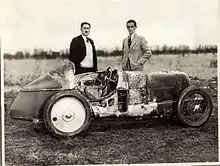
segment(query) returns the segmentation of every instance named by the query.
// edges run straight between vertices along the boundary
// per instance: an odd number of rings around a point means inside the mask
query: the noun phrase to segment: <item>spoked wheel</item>
[[[211,115],[212,109],[213,108],[212,101],[210,97],[206,91],[200,88],[191,86],[191,87],[186,88],[181,94],[178,103],[177,112],[178,110],[178,117],[183,124],[189,126],[194,127],[198,127],[206,123]]]
[[[86,128],[89,124],[91,119],[90,107],[88,103],[84,97],[75,91],[70,91],[72,92],[61,92],[56,94],[49,99],[45,106],[44,113],[44,122],[47,129],[55,135],[60,137],[73,136],[80,133],[81,132],[86,129]]]

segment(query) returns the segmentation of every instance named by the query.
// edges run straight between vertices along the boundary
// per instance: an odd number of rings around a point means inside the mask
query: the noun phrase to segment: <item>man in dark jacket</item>
[[[70,53],[69,60],[74,63],[76,70],[74,75],[88,72],[96,72],[97,70],[97,59],[95,47],[94,43],[92,39],[88,38],[88,36],[90,32],[91,25],[87,22],[83,22],[82,24],[81,22],[81,35],[78,36],[72,39],[70,46]]]

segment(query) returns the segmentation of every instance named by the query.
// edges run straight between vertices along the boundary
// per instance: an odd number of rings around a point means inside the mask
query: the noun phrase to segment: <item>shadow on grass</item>
[[[85,138],[95,134],[99,135],[101,133],[116,132],[123,133],[121,132],[126,132],[130,130],[132,131],[136,129],[137,130],[141,130],[154,129],[155,131],[160,130],[165,130],[171,128],[172,130],[176,130],[184,128],[182,124],[176,119],[155,118],[149,119],[135,119],[123,120],[119,119],[115,118],[117,119],[93,119],[90,124],[86,130],[73,137],[67,138],[61,138],[53,135],[48,131],[43,123],[42,124],[34,125],[30,126],[28,134],[31,136],[38,134],[50,137],[54,137],[54,139],[63,140],[61,139],[81,138]],[[32,134],[30,133],[33,132]]]

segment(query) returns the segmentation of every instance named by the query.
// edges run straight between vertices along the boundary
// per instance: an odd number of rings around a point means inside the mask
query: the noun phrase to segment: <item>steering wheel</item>
[[[102,87],[101,86],[101,90],[105,89],[105,88],[109,83],[111,80],[112,75],[112,71],[111,67],[108,67],[105,72],[105,74]]]

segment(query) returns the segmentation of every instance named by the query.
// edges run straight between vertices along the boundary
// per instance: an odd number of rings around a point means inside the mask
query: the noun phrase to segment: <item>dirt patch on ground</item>
[[[117,123],[110,121],[101,121],[93,120],[86,133],[73,138],[63,139],[58,139],[52,136],[47,132],[35,129],[34,125],[28,122],[12,120],[9,116],[9,108],[16,95],[16,91],[5,92],[5,162],[9,165],[43,165],[66,164],[117,164],[150,163],[169,163],[192,162],[218,162],[218,139],[217,94],[217,77],[207,80],[201,80],[195,77],[191,77],[192,83],[198,86],[205,86],[212,97],[214,105],[213,113],[209,121],[204,126],[197,128],[186,128],[180,125],[177,120],[156,119],[141,121],[118,121]]]

